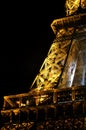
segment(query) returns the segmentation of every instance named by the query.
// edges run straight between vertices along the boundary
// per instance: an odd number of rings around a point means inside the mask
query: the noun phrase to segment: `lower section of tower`
[[[82,130],[86,129],[86,86],[81,87],[75,87],[75,86],[71,88],[56,89],[56,90],[42,92],[42,96],[45,95],[52,98],[47,99],[47,101],[40,104],[39,99],[42,98],[38,95],[33,94],[33,97],[27,93],[25,94],[16,95],[16,99],[14,95],[9,96],[9,101],[6,100],[5,104],[2,111],[1,112],[2,120],[1,118],[2,123],[2,127],[1,130],[6,129],[10,130],[13,129],[18,130],[16,129],[23,130],[52,130],[50,129],[59,130],[75,130],[77,129]],[[12,103],[13,100],[18,103],[20,102],[21,105],[13,106],[14,102]],[[27,103],[27,100],[28,98],[29,100],[30,96],[33,103]],[[8,106],[8,102],[11,104],[9,104],[10,108],[9,110]],[[5,98],[7,98],[6,96]],[[19,97],[19,101],[18,99]]]

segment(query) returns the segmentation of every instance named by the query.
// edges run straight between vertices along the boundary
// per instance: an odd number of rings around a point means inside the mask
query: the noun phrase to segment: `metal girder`
[[[86,128],[86,80],[86,64],[85,56],[86,54],[86,45],[82,46],[83,42],[86,42],[86,13],[76,15],[63,18],[54,20],[51,24],[51,27],[56,36],[44,61],[40,69],[38,74],[32,84],[31,87],[30,91],[28,93],[18,94],[14,95],[4,96],[4,104],[2,112],[1,110],[1,114],[5,119],[7,116],[7,120],[4,120],[4,125],[6,125],[6,128],[13,129],[16,125],[15,129],[23,127],[24,128],[28,128],[28,129],[33,126],[34,126],[35,129],[40,129],[51,128],[51,122],[53,122],[52,128],[53,128],[53,124],[57,130],[57,128],[62,129],[69,129],[69,128],[73,129],[78,128],[76,123],[80,123],[80,127],[81,129]],[[71,10],[70,9],[70,14],[72,13],[72,9],[76,6],[75,12],[79,4],[79,0],[69,0],[66,2],[70,1],[70,3],[74,4],[73,6],[69,5],[67,5]],[[85,0],[81,0],[81,6],[86,7]],[[40,110],[43,110],[45,117],[41,120],[42,115],[43,117],[43,113],[40,113]],[[26,115],[25,119],[22,122],[21,117],[23,118],[22,113]],[[80,81],[83,75],[83,88],[81,82],[82,81],[78,82],[78,78]],[[13,121],[14,121],[13,116],[16,119],[14,124]],[[53,109],[53,115],[52,117],[52,113],[51,109]],[[74,76],[76,76],[75,81],[74,80]],[[17,118],[19,122],[16,122]],[[15,116],[18,115],[18,117]]]
[[[4,98],[5,102],[6,102],[12,107],[16,106],[20,104],[21,106],[21,102],[22,98],[27,97],[28,97],[28,94],[29,93],[29,98],[31,93],[32,94],[33,94],[35,98],[34,99],[36,102],[36,94],[41,94],[40,102],[42,100],[48,99],[47,95],[44,96],[46,97],[42,97],[42,91],[46,91],[63,86],[67,87],[66,84],[67,86],[66,82],[70,80],[67,80],[72,78],[70,77],[74,78],[70,75],[70,76],[66,73],[68,73],[70,69],[70,65],[74,59],[76,60],[77,59],[75,55],[76,55],[78,47],[78,45],[75,39],[80,39],[80,37],[82,38],[86,36],[86,24],[84,24],[86,21],[83,20],[86,20],[86,14],[81,14],[77,16],[74,16],[74,19],[71,15],[68,19],[68,17],[57,20],[56,20],[51,24],[53,28],[54,24],[55,25],[57,30],[58,25],[59,26],[60,26],[56,34],[56,37],[53,42],[50,48],[46,58],[45,59],[40,69],[38,74],[33,82],[31,86],[31,89],[27,94],[21,94],[6,96]],[[78,23],[76,27],[76,29],[75,26],[69,26],[70,24],[72,25]],[[59,22],[62,21],[62,19],[64,24],[63,24]],[[64,70],[67,68],[68,72]],[[65,23],[67,25],[65,28]],[[73,82],[73,79],[70,81]],[[75,62],[75,66],[76,65],[76,61]],[[71,83],[72,84],[68,86],[70,86],[73,84]],[[80,24],[83,23],[82,25]],[[59,25],[61,24],[61,26]],[[72,53],[72,57],[71,55]],[[34,94],[35,92],[35,96]],[[22,105],[24,105],[23,103]],[[71,24],[72,23],[74,24]],[[14,100],[15,99],[17,100]],[[28,103],[28,100],[27,101]]]
[[[35,88],[33,87],[35,84],[38,91],[45,89],[50,89],[55,86],[53,85],[57,83],[55,82],[57,82],[60,75],[63,67],[64,65],[64,64],[67,54],[68,49],[71,42],[71,40],[67,40],[64,42],[65,41],[61,42],[56,42],[51,45],[49,52],[40,70],[38,75],[36,76],[35,80],[32,85],[31,88]]]
[[[66,8],[66,13],[67,17],[69,15],[71,15],[78,12],[78,11],[82,10],[86,9],[86,0],[66,0],[65,6]],[[79,9],[80,7],[80,10]]]
[[[19,127],[25,127],[22,125],[26,125],[27,127],[28,128],[36,123],[35,129],[39,127],[41,127],[40,124],[43,125],[43,122],[47,122],[54,121],[53,123],[64,120],[64,125],[66,125],[66,121],[70,119],[72,121],[73,119],[74,123],[76,118],[78,123],[79,122],[80,122],[79,118],[83,119],[81,123],[83,123],[83,127],[86,127],[86,120],[85,122],[86,116],[86,86],[85,86],[82,88],[81,86],[77,87],[78,86],[73,86],[72,88],[68,88],[58,89],[50,91],[46,91],[50,96],[52,92],[52,98],[53,96],[51,103],[47,104],[46,103],[41,105],[40,104],[32,106],[28,106],[16,108],[6,110],[2,110],[1,113],[1,114],[3,118],[3,127],[5,127],[9,126],[9,130],[12,127],[18,126]],[[13,96],[12,96],[8,98],[13,98]],[[71,126],[71,125],[69,125],[69,129]],[[72,123],[72,128],[73,128],[73,124]],[[58,126],[58,122],[57,125],[55,126]],[[43,93],[44,92],[40,93],[43,94]],[[45,106],[46,104],[46,108]],[[45,92],[44,93],[45,95]],[[62,126],[62,123],[61,124]]]
[[[72,27],[77,28],[75,27],[80,26],[86,24],[86,13],[82,13],[82,14],[75,15],[73,16],[65,17],[58,19],[53,20],[52,24],[51,22],[51,27],[53,31],[55,34],[56,36],[57,34],[59,29],[65,28],[65,29],[69,27],[70,29]],[[68,35],[69,37],[69,33],[68,31]]]
[[[60,83],[58,83],[63,70],[66,63],[67,57],[69,57],[69,62],[71,62],[73,59],[75,55],[73,56],[72,57],[70,51],[77,52],[75,51],[80,52],[77,50],[78,46],[76,42],[75,45],[71,45],[73,44],[73,40],[79,38],[79,36],[84,37],[86,36],[86,13],[85,13],[77,15],[67,17],[60,19],[54,20],[51,25],[51,27],[54,32],[56,36],[56,38],[53,42],[51,46],[47,56],[44,61],[40,69],[38,74],[33,82],[31,86],[31,89],[35,89],[36,93],[38,91],[46,90],[54,88],[55,85]],[[66,79],[65,76],[63,76],[64,80]],[[71,63],[67,63],[70,64],[72,64]],[[70,48],[71,50],[68,49]],[[71,49],[70,47],[71,46]],[[70,60],[71,58],[71,61]],[[76,62],[75,63],[76,65]]]

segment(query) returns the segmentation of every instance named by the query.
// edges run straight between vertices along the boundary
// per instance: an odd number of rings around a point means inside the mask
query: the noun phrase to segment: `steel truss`
[[[3,108],[1,112],[2,117],[2,123],[3,125],[1,129],[26,129],[31,130],[29,129],[38,130],[48,130],[52,129],[57,130],[73,130],[77,129],[77,128],[81,130],[86,129],[86,86],[85,81],[83,81],[84,86],[78,82],[75,86],[74,83],[76,83],[76,80],[81,79],[80,75],[78,72],[78,77],[74,82],[74,77],[76,68],[80,69],[79,66],[77,68],[77,61],[78,53],[80,49],[83,50],[86,46],[83,45],[83,49],[81,45],[82,44],[84,40],[86,43],[86,13],[83,14],[66,17],[52,22],[51,26],[56,36],[56,38],[53,42],[51,46],[47,56],[44,61],[44,62],[41,67],[38,74],[32,84],[31,87],[30,91],[28,93],[18,94],[14,95],[4,96],[4,103]],[[83,63],[81,59],[79,63],[80,67],[81,67]],[[80,41],[80,45],[78,41]],[[73,68],[70,67],[72,66]],[[72,73],[67,73],[70,72]]]

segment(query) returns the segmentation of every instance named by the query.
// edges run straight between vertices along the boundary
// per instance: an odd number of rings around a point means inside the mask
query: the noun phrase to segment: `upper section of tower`
[[[66,0],[65,6],[66,10],[66,16],[72,15],[77,13],[81,13],[85,11],[86,11],[86,0]]]

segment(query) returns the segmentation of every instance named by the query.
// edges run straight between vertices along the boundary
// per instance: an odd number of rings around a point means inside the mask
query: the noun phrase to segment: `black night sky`
[[[64,6],[65,0],[55,0],[57,1],[52,0],[53,3],[47,3],[43,1],[37,2],[38,1],[27,3],[29,2],[11,3],[3,3],[1,11],[1,26],[0,55],[0,94],[2,95],[6,95],[18,93],[28,92],[30,86],[38,72],[46,56],[54,38],[55,37],[51,28],[50,25],[54,19],[57,19],[65,16],[65,10]]]

